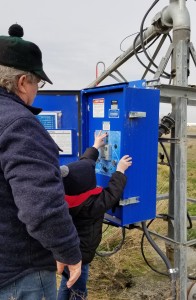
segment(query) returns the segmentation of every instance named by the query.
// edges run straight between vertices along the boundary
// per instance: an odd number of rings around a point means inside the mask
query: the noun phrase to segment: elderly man
[[[38,90],[46,81],[52,83],[43,70],[41,50],[33,43],[22,39],[23,29],[20,25],[14,24],[9,29],[9,36],[0,36],[0,299],[5,300],[9,299],[38,300],[44,299],[49,300],[56,300],[56,268],[60,274],[67,265],[70,275],[67,286],[71,287],[81,274],[81,256],[78,236],[69,214],[67,205],[64,199],[64,192],[58,160],[58,147],[36,117],[41,110],[31,106]]]

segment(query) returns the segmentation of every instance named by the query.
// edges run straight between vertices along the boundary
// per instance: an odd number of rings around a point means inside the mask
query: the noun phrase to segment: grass
[[[155,299],[144,295],[145,291],[141,292],[144,296],[139,296],[135,291],[136,287],[138,290],[138,294],[143,288],[144,282],[146,279],[149,283],[148,290],[154,289],[155,291],[157,286],[161,285],[159,292],[163,291],[165,286],[165,294],[170,288],[168,278],[160,275],[152,271],[145,263],[141,253],[141,240],[142,232],[134,229],[134,230],[127,231],[126,236],[125,243],[120,251],[113,255],[105,258],[96,256],[91,265],[90,272],[90,276],[88,285],[89,293],[89,300],[101,300],[146,299]],[[189,140],[187,150],[187,197],[190,198],[196,199],[196,140]],[[169,192],[169,169],[168,165],[158,164],[157,191],[158,194],[164,194]],[[165,265],[158,255],[144,238],[144,252],[150,265],[156,269],[164,273],[166,272]],[[109,231],[104,233],[102,242],[98,250],[107,250],[111,251],[116,244],[116,241],[120,241],[120,231],[115,228],[110,228]],[[162,220],[156,219],[149,228],[163,235],[167,235],[167,223]],[[157,203],[157,213],[167,213],[168,207],[168,200],[162,200]],[[189,229],[187,233],[187,239],[191,240],[196,238],[196,225],[193,221],[193,228]],[[191,216],[196,216],[196,204],[189,202],[188,201],[187,206],[188,211]],[[166,246],[164,241],[157,238],[155,240],[160,248],[165,252]],[[161,294],[157,294],[158,299],[166,299],[166,295],[161,298]],[[137,282],[141,279],[141,283],[137,288]],[[196,130],[191,132],[191,134],[196,134]],[[166,145],[167,150],[169,151],[169,145]]]
[[[195,239],[196,239],[196,228],[192,228],[188,230],[187,240],[189,241]],[[196,248],[196,244],[192,247]]]

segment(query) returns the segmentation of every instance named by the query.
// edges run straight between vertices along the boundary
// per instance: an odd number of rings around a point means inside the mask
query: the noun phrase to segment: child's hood
[[[83,159],[78,161],[68,164],[69,172],[67,176],[63,177],[63,181],[65,192],[65,194],[70,195],[77,195],[83,193],[96,187],[95,163],[95,161],[91,159]]]

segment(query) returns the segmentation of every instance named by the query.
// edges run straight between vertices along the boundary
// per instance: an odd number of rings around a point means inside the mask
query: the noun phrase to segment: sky
[[[96,64],[100,61],[104,63],[106,69],[129,47],[133,44],[135,34],[139,32],[141,22],[145,14],[154,1],[152,0],[101,0],[97,1],[89,0],[39,0],[29,1],[25,0],[11,1],[6,1],[0,0],[2,2],[1,9],[1,17],[0,21],[1,35],[7,35],[9,26],[15,23],[20,24],[24,30],[24,39],[29,40],[37,44],[42,50],[44,70],[54,85],[46,84],[44,90],[80,90],[87,87],[96,77]],[[137,61],[135,57],[132,57],[118,69],[128,82],[141,79],[145,68]],[[187,0],[186,4],[191,18],[191,41],[196,48],[196,22],[195,17],[196,5],[196,1],[192,0]],[[170,0],[160,0],[149,14],[144,24],[144,28],[150,27],[152,18],[165,7],[169,5]],[[196,107],[188,107],[188,122],[196,122]],[[196,85],[196,68],[192,62],[189,83]],[[157,62],[165,55],[170,43],[169,38],[165,43],[160,51]],[[170,112],[172,106],[163,104],[161,106],[161,114],[164,115]],[[99,85],[118,83],[113,78],[109,77]],[[98,69],[99,75],[103,70],[103,65],[101,62]],[[151,57],[154,52],[150,47],[148,53]],[[142,61],[147,64],[146,57],[141,55]],[[153,74],[149,74],[147,79],[152,79]]]

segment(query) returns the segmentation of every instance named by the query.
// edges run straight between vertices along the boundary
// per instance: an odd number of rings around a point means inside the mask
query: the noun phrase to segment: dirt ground
[[[138,270],[138,274],[133,274],[131,270],[127,269],[120,269],[113,261],[105,259],[95,258],[91,266],[90,271],[89,283],[88,287],[89,293],[88,300],[170,300],[174,299],[171,296],[172,284],[169,277],[159,274],[146,267],[140,270]],[[196,248],[188,248],[188,254],[187,252],[188,260],[188,274],[196,278]]]
[[[90,273],[89,283],[88,288],[88,300],[172,300],[171,293],[171,289],[172,287],[171,282],[168,277],[163,276],[156,273],[149,269],[145,274],[137,276],[133,276],[125,270],[117,272],[109,276],[105,270],[99,270],[99,275],[98,273],[95,281],[95,273],[97,268],[97,264],[91,266]],[[196,276],[196,249],[191,255],[190,259],[194,259],[195,263],[195,269],[192,267],[192,274]],[[60,275],[59,278],[60,281]]]
[[[170,284],[169,280],[158,276],[152,275],[152,273],[149,277],[149,274],[141,277],[135,277],[130,280],[126,281],[121,273],[118,279],[115,278],[111,279],[110,283],[105,291],[100,282],[96,282],[96,286],[92,291],[89,287],[89,295],[88,300],[156,300],[167,300],[171,299],[170,296]],[[128,285],[128,287],[125,286]]]
[[[149,271],[149,272],[142,276],[132,276],[125,273],[127,272],[119,272],[108,278],[103,273],[101,274],[102,278],[94,283],[94,287],[90,284],[88,289],[89,291],[89,295],[88,300],[153,300],[151,299],[162,300],[170,299],[170,290],[171,284],[169,279]],[[93,272],[93,269],[90,271]]]

